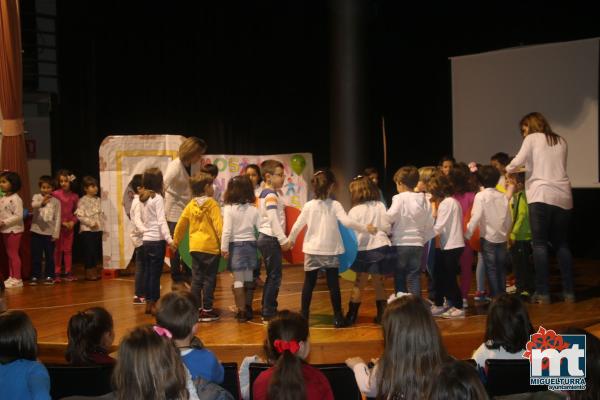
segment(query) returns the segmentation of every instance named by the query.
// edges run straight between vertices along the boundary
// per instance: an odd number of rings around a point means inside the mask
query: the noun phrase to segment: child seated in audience
[[[28,315],[24,311],[14,310],[0,313],[0,397],[4,399],[34,400],[50,400],[50,381],[48,373],[44,365],[37,361],[37,334]]]
[[[372,369],[368,368],[365,362],[359,357],[347,358],[346,363],[354,372],[358,387],[365,396],[383,399],[420,399],[433,383],[433,374],[435,367],[446,360],[448,356],[442,342],[439,329],[430,312],[429,307],[421,297],[399,292],[391,296],[383,318],[383,333],[385,346],[383,354]]]
[[[436,370],[427,398],[429,400],[487,400],[488,396],[475,368],[464,361],[452,360],[439,365]]]
[[[114,364],[116,360],[108,355],[114,340],[113,320],[111,314],[105,309],[101,307],[93,307],[86,310],[78,312],[70,318],[67,331],[68,343],[65,358],[71,364],[77,366]]]
[[[158,301],[156,320],[159,326],[166,329],[171,333],[173,341],[180,352],[183,362],[191,374],[193,379],[201,378],[207,381],[222,383],[224,379],[224,368],[213,353],[202,346],[200,340],[195,337],[198,327],[197,319],[198,315],[197,308],[194,297],[190,292],[181,290],[168,293]]]
[[[480,368],[485,368],[485,360],[490,359],[521,359],[527,342],[534,331],[529,318],[526,307],[520,298],[516,295],[503,294],[495,299],[492,303],[488,311],[484,341],[473,354],[472,357]]]
[[[329,382],[322,372],[306,363],[304,359],[308,356],[310,348],[308,337],[309,332],[307,320],[297,313],[285,310],[280,312],[269,322],[265,344],[265,351],[269,359],[275,365],[259,375],[253,385],[253,400],[278,399],[333,399],[333,393]]]

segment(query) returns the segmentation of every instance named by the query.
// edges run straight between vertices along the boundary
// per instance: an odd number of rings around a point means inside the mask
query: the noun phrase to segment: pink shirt
[[[77,208],[79,197],[78,195],[72,192],[64,192],[61,188],[52,192],[52,195],[59,200],[61,207],[61,222],[77,222],[77,219],[74,213]]]
[[[455,193],[452,197],[458,201],[461,207],[462,212],[464,217],[465,214],[466,216],[467,211],[471,210],[473,206],[475,195],[475,193],[471,192],[467,192],[463,193]]]

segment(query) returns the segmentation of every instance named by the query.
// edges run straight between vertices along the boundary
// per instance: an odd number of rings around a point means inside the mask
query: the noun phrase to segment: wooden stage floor
[[[64,362],[63,356],[67,341],[66,330],[68,319],[76,312],[92,306],[103,306],[112,313],[115,325],[116,345],[125,333],[136,325],[153,323],[153,317],[144,314],[145,306],[132,305],[133,289],[133,275],[119,278],[94,282],[79,281],[48,286],[27,286],[23,288],[7,290],[5,294],[9,309],[24,309],[31,317],[37,329],[40,346],[40,358],[45,362]],[[325,279],[319,279],[313,298],[310,323],[311,347],[310,363],[341,362],[349,356],[361,356],[366,359],[379,356],[382,350],[382,339],[381,328],[372,322],[375,312],[374,293],[369,287],[364,295],[358,324],[350,328],[336,329],[332,327],[331,307]],[[207,347],[214,351],[222,362],[240,362],[246,355],[261,354],[265,334],[265,327],[260,321],[259,312],[262,289],[256,291],[254,303],[255,317],[253,321],[239,324],[235,319],[230,275],[222,272],[217,280],[216,305],[222,312],[219,322],[201,323],[198,334]],[[552,305],[528,305],[533,325],[558,330],[571,326],[584,328],[600,323],[600,271],[597,261],[577,261],[575,269],[576,292],[579,300],[574,304],[566,304],[555,299]],[[482,341],[485,325],[487,306],[475,306],[471,294],[469,300],[470,305],[466,318],[455,320],[437,320],[450,355],[460,358],[469,358]],[[303,273],[301,266],[284,266],[283,281],[279,296],[279,309],[299,310]],[[352,283],[341,279],[342,299],[346,311]],[[161,280],[163,294],[170,290],[170,275],[165,273]],[[558,273],[554,270],[551,283],[556,292],[560,290]],[[385,282],[391,293],[392,278]]]

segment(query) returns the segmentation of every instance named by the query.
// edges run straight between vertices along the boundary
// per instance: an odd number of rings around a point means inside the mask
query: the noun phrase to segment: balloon
[[[354,282],[356,279],[356,272],[350,269],[349,269],[345,271],[341,273],[340,272],[340,277],[341,277],[346,280]]]
[[[349,268],[354,262],[356,258],[358,250],[358,244],[357,240],[356,235],[353,230],[347,228],[338,222],[338,225],[342,239],[345,250],[343,254],[339,255],[340,266],[339,270],[341,274],[342,273],[349,269]]]
[[[291,161],[291,167],[294,172],[298,175],[300,175],[303,171],[306,165],[306,161],[302,155],[298,154],[292,156]]]

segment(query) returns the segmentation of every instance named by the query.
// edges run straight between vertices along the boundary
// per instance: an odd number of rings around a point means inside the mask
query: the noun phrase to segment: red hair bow
[[[295,340],[286,341],[278,339],[274,341],[274,346],[278,353],[283,353],[283,351],[287,350],[294,354],[298,352],[300,347],[297,341]]]

